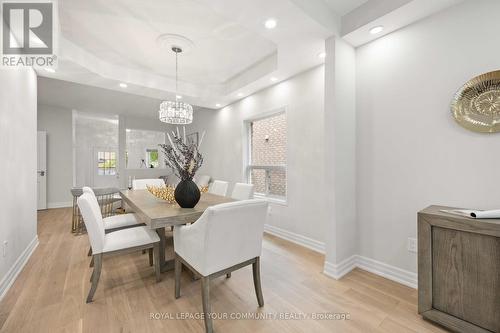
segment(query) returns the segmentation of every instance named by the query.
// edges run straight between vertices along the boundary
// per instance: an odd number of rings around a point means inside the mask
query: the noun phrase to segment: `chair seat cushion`
[[[107,230],[135,225],[139,223],[135,215],[130,213],[128,214],[121,214],[108,217],[107,217],[103,219],[105,229]]]
[[[144,226],[138,226],[140,227],[130,228],[116,231],[105,235],[103,253],[115,251],[130,248],[151,244],[155,243],[160,241],[159,237],[156,232],[148,227]]]

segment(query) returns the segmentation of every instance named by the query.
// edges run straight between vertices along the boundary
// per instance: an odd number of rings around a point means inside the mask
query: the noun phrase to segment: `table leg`
[[[161,267],[160,271],[163,272],[170,271],[174,269],[174,259],[167,260],[165,259],[166,243],[165,228],[157,228],[156,231],[160,239],[159,248],[159,259]]]

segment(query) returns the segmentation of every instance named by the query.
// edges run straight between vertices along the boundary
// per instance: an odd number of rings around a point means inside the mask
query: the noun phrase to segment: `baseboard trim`
[[[418,277],[417,273],[411,272],[376,260],[362,256],[358,256],[357,265],[359,268],[394,281],[415,289],[417,289],[418,283]]]
[[[324,243],[305,236],[294,233],[277,227],[266,224],[264,227],[264,231],[267,233],[286,240],[299,245],[307,248],[319,253],[324,254],[325,252],[325,245]]]
[[[324,268],[324,274],[334,278],[335,279],[339,279],[351,271],[355,268],[356,268],[356,255],[354,255],[344,260],[340,263],[339,264],[335,264],[325,261]]]
[[[48,209],[63,208],[72,207],[73,203],[73,202],[69,201],[71,202],[56,202],[48,203],[47,206]]]
[[[4,278],[0,282],[0,302],[4,297],[10,288],[13,284],[20,273],[37,247],[39,243],[37,234],[21,254],[6,274]]]
[[[417,274],[367,257],[356,255],[354,255],[338,264],[335,264],[325,261],[324,270],[324,274],[334,278],[339,279],[357,267],[372,273],[399,283],[417,290],[418,280]]]

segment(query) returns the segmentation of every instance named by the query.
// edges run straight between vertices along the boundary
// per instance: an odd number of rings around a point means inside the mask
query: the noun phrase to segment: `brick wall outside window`
[[[255,166],[286,166],[286,144],[287,140],[286,125],[286,113],[281,113],[270,117],[254,121],[251,124],[250,138],[251,144],[251,164]],[[286,197],[286,170],[269,170],[270,179],[269,188],[269,195],[276,196]],[[251,180],[255,187],[255,193],[265,193],[265,185],[266,171],[262,169],[253,169],[251,172]]]

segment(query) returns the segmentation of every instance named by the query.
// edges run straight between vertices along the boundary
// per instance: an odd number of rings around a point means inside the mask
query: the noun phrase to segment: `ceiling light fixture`
[[[50,73],[55,73],[55,69],[51,68],[44,68],[44,70]]]
[[[214,105],[217,107],[221,107],[221,105],[222,104],[218,103]]]
[[[240,92],[240,93],[237,94],[238,97],[243,97],[244,95],[244,94]]]
[[[126,88],[129,86],[125,83],[121,83],[118,85],[122,88]]]
[[[320,52],[317,56],[319,57],[317,58],[324,59],[326,58],[326,52]]]
[[[371,33],[369,34],[377,34],[383,31],[384,27],[382,26],[377,26],[372,28],[371,28],[369,32]]]
[[[273,29],[277,26],[277,22],[276,19],[272,18],[270,18],[266,20],[264,24],[267,29]]]
[[[179,47],[173,45],[172,50],[175,54],[176,64],[176,101],[164,101],[160,104],[159,117],[160,121],[170,124],[179,124],[183,125],[192,123],[193,119],[193,107],[189,104],[179,101],[179,99],[183,97],[177,94],[178,88],[178,56],[183,50]]]
[[[271,77],[270,80],[272,82],[277,82],[278,80],[279,79],[275,77]]]

